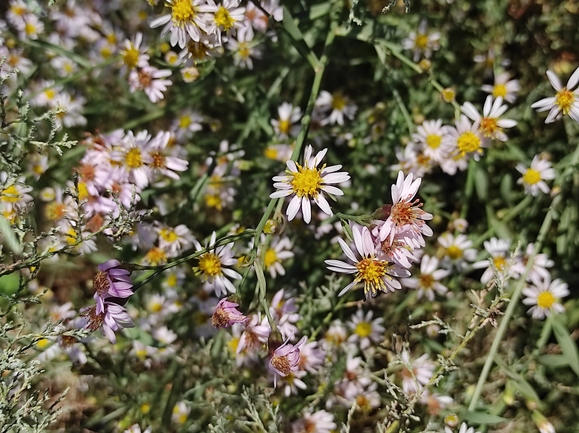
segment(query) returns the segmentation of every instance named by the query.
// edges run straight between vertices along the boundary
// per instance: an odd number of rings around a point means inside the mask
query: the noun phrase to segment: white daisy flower
[[[485,139],[484,141],[480,131],[480,123],[477,121],[471,124],[468,117],[462,114],[459,119],[455,120],[455,127],[448,127],[448,132],[452,143],[455,148],[455,156],[458,158],[464,158],[472,155],[477,161],[479,155],[483,153],[483,148],[488,146]]]
[[[147,53],[148,49],[147,45],[142,45],[143,39],[143,33],[137,32],[132,40],[126,39],[124,42],[124,48],[120,52],[121,58],[124,65],[130,70],[132,70],[138,67],[143,67],[148,65],[149,57]]]
[[[293,107],[293,105],[287,102],[283,102],[278,108],[278,113],[279,119],[272,119],[271,123],[275,130],[275,131],[279,138],[285,139],[291,136],[297,136],[301,127],[294,124],[301,119],[302,115],[300,107]]]
[[[182,252],[190,248],[194,241],[194,237],[189,229],[183,224],[181,224],[175,227],[170,227],[162,224],[154,228],[158,235],[159,247],[167,251],[167,257],[177,257]]]
[[[292,433],[301,433],[305,432],[318,433],[330,433],[338,427],[334,421],[334,415],[324,410],[320,410],[312,414],[311,412],[305,412],[302,418],[295,421],[292,425]]]
[[[288,237],[282,237],[284,238],[272,240],[272,246],[267,247],[264,254],[264,268],[268,270],[272,278],[276,278],[279,275],[285,275],[285,270],[282,265],[282,261],[295,256],[291,250],[292,244]]]
[[[331,208],[323,193],[339,196],[343,195],[343,191],[332,185],[346,182],[351,178],[347,172],[338,172],[343,167],[339,165],[317,168],[326,154],[328,149],[321,150],[312,158],[313,147],[309,144],[305,150],[303,166],[291,160],[286,161],[287,168],[286,175],[272,177],[277,191],[271,194],[269,198],[280,198],[293,195],[287,210],[287,217],[291,222],[301,208],[304,222],[311,223],[311,199],[315,202],[323,212],[331,216],[333,215]]]
[[[413,140],[422,146],[424,155],[436,162],[440,162],[447,159],[452,149],[452,146],[448,139],[447,131],[447,127],[442,125],[442,119],[430,121],[424,121],[421,125],[417,127],[417,133],[413,135]]]
[[[320,92],[320,93],[315,103],[315,107],[322,112],[330,112],[329,116],[321,120],[322,125],[333,124],[344,125],[344,116],[351,120],[353,119],[358,107],[354,104],[345,96],[340,92],[334,92],[333,94],[324,90]]]
[[[506,239],[499,239],[494,237],[483,243],[486,251],[491,257],[487,259],[476,262],[471,266],[475,269],[481,269],[486,268],[481,277],[481,283],[486,284],[490,282],[495,276],[502,279],[509,278],[515,276],[514,271],[513,264],[508,254],[511,242]]]
[[[526,305],[532,305],[528,312],[535,319],[543,319],[553,313],[561,313],[565,311],[563,305],[559,302],[561,298],[569,295],[568,285],[559,279],[551,280],[550,276],[544,279],[540,278],[537,274],[531,277],[533,285],[525,288],[522,292],[526,297],[522,302]]]
[[[540,253],[535,255],[533,261],[527,281],[529,281],[532,275],[535,275],[539,278],[545,279],[546,278],[550,278],[550,273],[548,269],[554,266],[554,262],[548,258],[548,254]],[[534,250],[534,244],[530,243],[527,246],[524,254],[520,254],[516,257],[516,261],[513,265],[514,272],[517,274],[522,275]]]
[[[435,297],[435,292],[440,295],[445,295],[449,289],[438,281],[449,275],[450,271],[445,269],[438,269],[439,261],[436,257],[432,257],[425,255],[421,259],[420,274],[417,278],[406,278],[401,280],[403,285],[414,289],[418,289],[417,298],[419,299],[424,296],[431,301],[434,301]]]
[[[456,237],[450,233],[446,232],[441,235],[438,239],[438,243],[442,246],[444,254],[442,264],[448,268],[455,268],[460,271],[464,270],[468,264],[467,262],[473,262],[476,258],[477,252],[472,246],[472,241],[468,239],[466,235],[460,234]]]
[[[376,259],[375,254],[374,242],[367,227],[355,226],[351,227],[357,252],[361,259],[357,257],[345,241],[338,239],[339,244],[346,255],[354,264],[349,263],[337,260],[324,260],[329,270],[336,272],[356,275],[354,281],[347,285],[337,296],[341,296],[347,292],[357,284],[362,281],[364,285],[364,293],[365,299],[369,293],[373,298],[377,295],[379,291],[386,292],[392,292],[401,288],[400,282],[393,277],[407,277],[411,275],[407,270],[399,266],[384,260]]]
[[[223,246],[215,247],[216,238],[216,234],[214,231],[208,244],[209,251],[198,257],[198,265],[192,269],[203,281],[207,281],[210,286],[215,290],[217,296],[227,295],[228,292],[235,293],[236,289],[230,279],[242,279],[241,275],[228,267],[236,264],[237,260],[234,256],[233,249],[233,242]],[[197,240],[193,240],[198,252],[204,249]]]
[[[359,309],[347,324],[352,332],[347,341],[350,343],[357,343],[362,351],[366,350],[372,343],[377,344],[383,341],[385,329],[383,325],[384,319],[382,318],[373,319],[373,311],[369,310],[365,314],[363,309]]]
[[[180,48],[185,48],[189,36],[193,41],[199,42],[202,35],[206,30],[206,18],[200,5],[205,2],[202,0],[165,0],[165,6],[171,8],[171,13],[161,16],[150,23],[151,29],[165,25],[160,36],[163,36],[170,32],[171,34],[170,42],[172,46],[179,45]]]
[[[257,47],[258,43],[253,41],[254,35],[253,31],[251,27],[245,27],[237,32],[236,39],[230,38],[227,43],[227,48],[234,52],[234,65],[244,68],[253,69],[253,57],[258,59],[262,57],[262,50]]]
[[[221,32],[225,32],[228,37],[234,35],[237,29],[244,27],[246,23],[245,12],[245,7],[239,7],[240,0],[223,0],[221,5],[216,5],[213,0],[207,0],[207,4],[203,10],[212,14],[210,19],[206,27],[206,32],[209,34],[216,34],[220,42],[221,40]]]
[[[422,19],[419,25],[418,32],[413,32],[409,33],[408,37],[402,41],[402,46],[404,49],[413,51],[413,61],[416,62],[420,59],[421,55],[428,59],[432,56],[432,51],[437,51],[440,47],[440,32],[428,33],[427,30],[427,23],[426,19]]]
[[[486,92],[492,94],[492,96],[496,98],[501,97],[506,101],[511,104],[515,102],[517,95],[521,88],[518,80],[510,80],[510,74],[506,71],[495,76],[494,85],[484,85],[480,88]]]
[[[550,110],[544,123],[551,123],[565,115],[571,117],[574,121],[579,122],[579,89],[573,90],[579,82],[579,66],[568,80],[567,85],[563,87],[561,82],[552,70],[547,70],[547,75],[550,82],[553,87],[557,92],[555,96],[542,99],[532,104],[530,108],[535,108],[538,112]]]
[[[507,135],[503,132],[503,128],[511,128],[517,125],[516,121],[509,119],[501,119],[500,117],[507,111],[508,107],[502,104],[504,99],[500,96],[493,101],[493,95],[488,95],[484,104],[482,116],[474,106],[469,102],[465,102],[461,108],[462,112],[467,115],[470,119],[479,124],[480,129],[485,137],[502,141],[506,141],[508,139]]]
[[[401,370],[402,380],[402,386],[405,394],[409,396],[417,392],[422,389],[422,385],[426,385],[433,375],[435,367],[435,363],[431,361],[429,355],[425,354],[412,361],[408,350],[403,350],[400,356],[402,362],[405,368]]]
[[[540,157],[540,155],[535,155],[531,163],[531,165],[528,169],[523,163],[518,163],[516,167],[517,170],[524,175],[516,182],[524,185],[525,193],[529,194],[533,196],[538,196],[540,191],[549,195],[550,189],[544,180],[551,180],[556,178],[556,171],[552,168],[550,162]]]

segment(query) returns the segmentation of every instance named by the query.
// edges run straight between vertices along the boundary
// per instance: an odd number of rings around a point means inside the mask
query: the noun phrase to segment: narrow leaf
[[[556,339],[567,362],[571,369],[579,376],[579,353],[576,342],[571,337],[565,325],[561,321],[561,319],[557,317],[553,322],[553,328]]]
[[[466,411],[462,416],[463,419],[469,422],[480,424],[495,424],[499,423],[508,422],[509,420],[503,417],[486,413],[474,411]]]

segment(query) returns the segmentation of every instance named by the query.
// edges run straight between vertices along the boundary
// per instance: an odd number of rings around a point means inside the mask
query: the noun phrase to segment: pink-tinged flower
[[[248,318],[244,314],[237,310],[239,304],[229,301],[225,299],[221,299],[215,308],[211,320],[212,325],[218,328],[230,327],[235,323],[243,323],[247,322]]]
[[[511,119],[500,118],[508,109],[507,105],[503,105],[503,97],[498,97],[493,101],[493,95],[488,95],[484,104],[482,116],[471,102],[465,102],[461,108],[462,112],[473,121],[478,123],[481,131],[485,137],[502,141],[507,141],[508,138],[502,129],[506,128],[511,128],[517,125],[517,122]]]
[[[296,345],[289,343],[289,339],[275,350],[272,355],[269,362],[269,368],[274,374],[274,388],[276,387],[277,381],[277,375],[284,377],[288,376],[291,373],[299,370],[300,354],[300,347],[307,342],[307,337],[304,336]]]
[[[392,200],[392,205],[389,210],[388,218],[380,228],[379,237],[382,242],[389,237],[391,243],[397,234],[405,234],[404,239],[406,243],[414,248],[424,246],[424,242],[423,235],[430,237],[433,233],[432,229],[424,222],[433,218],[432,214],[426,212],[421,209],[422,204],[418,199],[414,199],[420,185],[422,178],[415,179],[412,173],[405,177],[403,172],[399,171],[396,184],[391,186]]]
[[[160,70],[151,66],[144,66],[141,68],[135,69],[130,72],[129,79],[129,83],[131,92],[142,89],[153,104],[164,98],[164,93],[168,87],[172,85],[172,81],[167,78],[173,74],[170,70]]]
[[[374,242],[367,227],[353,226],[352,231],[354,238],[354,243],[360,259],[359,260],[350,247],[341,239],[338,240],[343,251],[346,255],[354,264],[349,263],[337,260],[325,260],[328,269],[337,272],[351,274],[356,274],[354,281],[347,285],[337,296],[340,296],[347,292],[359,282],[363,282],[364,286],[364,295],[366,298],[369,293],[373,297],[377,295],[379,291],[386,292],[391,292],[401,288],[400,282],[393,277],[406,277],[411,276],[409,272],[401,267],[385,260],[381,260],[375,257],[375,253]]]
[[[100,328],[104,334],[108,337],[112,344],[116,344],[116,337],[115,332],[127,328],[134,327],[134,323],[127,312],[125,308],[113,302],[105,301],[104,304],[104,311],[98,314],[96,305],[84,310],[81,314],[86,317],[87,321],[85,328],[94,331]]]
[[[250,319],[241,335],[237,346],[236,353],[239,354],[246,348],[250,351],[256,351],[262,344],[266,344],[271,330],[267,318],[261,319],[259,315],[253,315]]]
[[[93,285],[95,292],[94,298],[97,303],[96,312],[101,314],[104,310],[104,303],[106,299],[110,297],[123,298],[127,298],[133,295],[132,287],[133,285],[129,275],[131,272],[126,269],[122,268],[121,264],[118,260],[112,259],[102,264],[98,265],[99,272],[93,277]]]
[[[314,413],[308,412],[304,413],[303,417],[292,424],[292,433],[301,433],[305,432],[312,433],[330,433],[338,427],[334,421],[334,415],[324,410],[321,410]]]
[[[538,112],[550,110],[544,123],[551,123],[565,115],[571,117],[574,121],[579,122],[579,89],[575,89],[579,81],[579,66],[573,73],[569,79],[565,88],[557,76],[553,71],[548,70],[547,75],[550,82],[553,87],[557,92],[555,96],[542,99],[532,104],[531,107],[537,109]]]

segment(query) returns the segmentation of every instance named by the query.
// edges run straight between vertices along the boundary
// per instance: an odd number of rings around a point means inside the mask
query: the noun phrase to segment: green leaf
[[[328,14],[330,12],[331,8],[331,4],[328,2],[329,3],[325,3],[317,5],[313,5],[310,10],[310,14],[309,16],[310,20],[314,20]]]
[[[563,355],[549,354],[538,356],[537,361],[546,366],[555,368],[569,365],[565,356]]]
[[[504,422],[508,422],[509,420],[503,417],[482,412],[472,411],[467,411],[462,414],[462,418],[467,421],[478,424],[495,424]]]
[[[488,191],[489,187],[488,176],[485,170],[481,166],[477,164],[475,174],[475,187],[477,195],[480,200],[486,200],[488,196]]]
[[[0,232],[3,236],[5,242],[10,249],[16,254],[22,254],[22,248],[8,220],[4,216],[0,214]]]
[[[560,317],[556,317],[553,321],[553,328],[556,339],[568,364],[573,371],[579,376],[579,353],[576,342],[571,337],[566,327],[561,321]]]
[[[526,380],[523,376],[513,371],[499,356],[495,356],[494,361],[509,378],[513,379],[519,392],[526,398],[532,400],[537,403],[540,403],[540,398],[534,389]]]

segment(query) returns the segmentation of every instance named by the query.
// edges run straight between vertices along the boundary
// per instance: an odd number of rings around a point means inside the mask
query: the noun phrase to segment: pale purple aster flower
[[[95,292],[94,298],[97,303],[96,312],[98,315],[104,311],[104,305],[106,298],[112,297],[119,298],[127,298],[133,295],[132,288],[133,284],[130,278],[130,271],[121,267],[121,263],[117,260],[111,259],[102,264],[98,265],[99,272],[93,277],[93,285]]]
[[[113,302],[105,301],[104,304],[104,312],[97,313],[96,306],[88,307],[90,308],[84,310],[82,314],[88,319],[85,328],[93,331],[100,328],[114,345],[116,342],[116,337],[115,332],[126,328],[134,327],[134,323],[127,312],[125,308]]]
[[[268,367],[274,374],[274,389],[277,384],[277,375],[284,377],[288,376],[291,373],[299,370],[300,354],[300,347],[307,342],[307,337],[304,336],[296,345],[289,343],[289,339],[286,341],[274,351],[270,359]]]
[[[231,326],[235,323],[243,323],[247,322],[248,318],[244,314],[237,310],[239,304],[229,301],[225,299],[221,299],[215,308],[211,320],[212,325],[218,328],[222,328]]]
[[[271,329],[266,316],[262,320],[259,315],[253,315],[250,319],[240,337],[236,352],[238,354],[242,352],[245,347],[250,351],[255,351],[263,344],[267,343]]]

